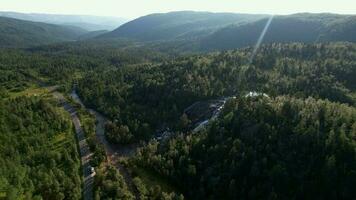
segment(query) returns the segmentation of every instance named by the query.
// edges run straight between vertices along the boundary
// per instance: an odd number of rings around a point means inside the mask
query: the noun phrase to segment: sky
[[[250,13],[271,14],[288,14],[300,12],[310,12],[315,13],[324,12],[328,12],[344,14],[356,14],[356,0],[0,0],[0,11],[12,11],[30,13],[70,14],[80,14],[103,16],[113,16],[122,17],[127,19],[131,19],[152,13],[186,10],[221,12]]]

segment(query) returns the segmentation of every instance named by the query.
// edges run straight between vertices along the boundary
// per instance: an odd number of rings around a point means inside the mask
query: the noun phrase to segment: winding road
[[[91,173],[89,169],[90,169],[90,162],[92,155],[92,153],[91,153],[83,132],[80,121],[76,113],[76,109],[67,102],[64,96],[60,93],[55,91],[54,93],[53,91],[53,96],[57,99],[58,99],[64,109],[71,115],[71,119],[74,125],[77,139],[80,151],[80,155],[81,159],[83,176],[84,177],[83,192],[83,199],[86,200],[92,200],[93,198],[93,184],[95,173]]]
[[[123,177],[130,191],[135,195],[136,199],[139,199],[139,194],[136,187],[134,186],[131,175],[125,166],[124,166],[119,162],[120,158],[124,157],[128,157],[132,156],[135,152],[137,145],[134,144],[125,146],[112,144],[106,139],[105,132],[105,125],[108,120],[107,118],[98,112],[92,109],[86,108],[80,98],[74,89],[70,95],[72,99],[86,109],[91,113],[95,115],[96,121],[96,136],[99,142],[103,144],[109,163],[115,166]]]

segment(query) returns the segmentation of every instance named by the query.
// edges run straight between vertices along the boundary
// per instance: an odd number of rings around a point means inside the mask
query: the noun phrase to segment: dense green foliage
[[[173,192],[168,194],[168,193],[162,191],[160,187],[156,185],[155,186],[149,185],[145,185],[142,180],[138,177],[135,177],[133,180],[134,184],[137,189],[139,193],[139,198],[143,200],[184,200],[184,199],[183,195],[178,195],[174,193]]]
[[[192,198],[197,199],[320,199],[353,199],[356,194],[354,188],[356,177],[356,112],[355,108],[340,104],[310,98],[303,100],[287,97],[270,98],[243,98],[236,100],[231,100],[225,107],[221,116],[207,130],[195,135],[182,135],[165,143],[152,143],[142,149],[138,154],[137,162],[171,178]]]
[[[95,129],[96,129],[96,121],[95,116],[94,116],[86,110],[79,105],[73,102],[71,103],[76,105],[77,114],[79,117],[83,131],[90,149],[90,150],[93,154],[91,157],[91,161],[90,165],[93,167],[97,167],[99,166],[107,160],[105,150],[102,144],[97,141]]]
[[[97,170],[97,174],[95,180],[95,188],[96,186],[94,197],[96,200],[105,199],[123,199],[127,200],[134,199],[134,197],[132,193],[128,191],[128,189],[123,177],[120,175],[115,167],[111,166],[106,166],[108,167],[104,167],[99,170]]]
[[[80,199],[81,197],[81,180],[79,175],[80,163],[76,149],[75,141],[69,116],[65,115],[57,109],[55,105],[47,100],[40,99],[39,97],[19,97],[15,99],[4,99],[0,100],[0,191],[5,193],[8,199]]]
[[[103,166],[99,169],[95,179],[95,190],[94,199],[98,200],[103,199],[123,199],[127,200],[131,199],[135,199],[135,195],[130,192],[126,183],[125,182],[123,177],[114,166],[108,165],[110,166]],[[139,177],[134,177],[133,182],[134,186],[139,199],[144,200],[182,200],[184,199],[183,195],[178,195],[173,192],[169,193],[164,192],[158,185],[148,185],[143,182]]]
[[[20,90],[26,88],[29,82],[34,82],[49,85],[55,85],[57,84],[64,87],[69,90],[72,86],[74,80],[83,73],[94,68],[98,69],[104,66],[110,66],[110,58],[120,57],[110,54],[104,58],[100,58],[101,55],[93,56],[99,50],[87,51],[83,50],[85,47],[81,50],[82,54],[77,53],[69,49],[68,51],[61,53],[62,49],[58,50],[60,52],[51,51],[51,49],[63,47],[59,45],[54,47],[43,47],[38,49],[22,50],[0,50],[0,84],[8,90]]]
[[[242,50],[225,52],[201,56],[194,56],[186,57],[156,65],[147,64],[143,65],[122,67],[118,69],[109,69],[105,71],[94,71],[86,74],[79,83],[78,91],[85,103],[104,113],[116,122],[108,126],[109,134],[115,142],[119,142],[121,137],[125,143],[131,139],[149,138],[155,129],[165,124],[169,124],[174,128],[184,109],[196,101],[238,94],[243,94],[249,91],[259,91],[264,92],[272,96],[289,94],[297,97],[304,98],[311,96],[354,105],[355,101],[354,93],[356,84],[355,80],[356,74],[355,62],[356,56],[356,45],[348,44],[313,45],[293,44],[285,45],[275,44],[263,46],[255,56],[251,64],[250,61],[252,48]]]

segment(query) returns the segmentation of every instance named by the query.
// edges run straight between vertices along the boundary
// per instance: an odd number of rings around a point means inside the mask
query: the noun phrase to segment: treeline
[[[149,138],[157,128],[167,125],[174,128],[184,109],[196,101],[226,96],[243,94],[249,91],[258,91],[266,93],[272,96],[283,95],[292,95],[299,98],[307,98],[308,96],[355,105],[356,49],[355,44],[339,43],[309,45],[296,43],[294,44],[272,44],[262,46],[256,54],[252,55],[253,48],[209,54],[207,55],[186,56],[173,60],[168,60],[159,64],[144,64],[137,66],[129,66],[112,69],[102,70],[102,69],[87,73],[79,83],[78,92],[86,104],[95,108],[110,117],[113,121],[108,127],[108,136],[115,142],[124,143],[136,140]]]
[[[356,177],[355,171],[356,167],[356,109],[347,105],[309,98],[303,100],[285,96],[274,98],[259,97],[253,98],[240,98],[229,101],[223,110],[221,116],[206,129],[197,134],[183,134],[164,143],[152,142],[140,150],[135,161],[138,165],[148,167],[169,178],[182,188],[188,197],[194,199],[353,199],[356,195],[354,188]]]
[[[80,176],[80,162],[76,148],[76,142],[69,117],[59,111],[54,102],[36,97],[17,97],[19,98],[0,99],[0,194],[8,199],[46,199],[51,200],[74,199],[81,199],[81,186],[82,182]]]

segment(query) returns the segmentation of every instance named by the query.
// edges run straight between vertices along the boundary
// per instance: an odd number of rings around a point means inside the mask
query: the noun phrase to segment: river
[[[135,152],[138,146],[137,144],[123,145],[119,145],[110,143],[106,138],[105,133],[105,125],[108,120],[109,122],[109,119],[105,117],[105,116],[93,109],[87,108],[81,100],[75,90],[73,90],[70,95],[73,100],[78,103],[84,108],[94,115],[96,119],[96,136],[99,142],[103,145],[108,157],[114,159],[113,156],[129,157],[133,155]]]

